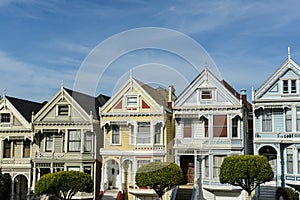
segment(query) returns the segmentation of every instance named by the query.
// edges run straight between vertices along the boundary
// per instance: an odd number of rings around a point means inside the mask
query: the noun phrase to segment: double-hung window
[[[112,133],[111,138],[111,143],[114,144],[120,144],[120,127],[117,125],[112,125],[112,128],[111,135]]]
[[[227,137],[227,115],[214,115],[213,118],[213,136],[216,137]]]
[[[45,151],[47,152],[51,152],[53,149],[53,138],[54,132],[50,131],[48,132],[47,130],[46,134],[45,143]]]
[[[91,132],[86,132],[84,135],[84,151],[87,152],[92,152],[93,142],[93,133]]]
[[[184,138],[191,138],[192,136],[192,120],[190,119],[187,119],[183,120],[184,124]]]
[[[8,141],[7,139],[5,140],[4,141],[4,147],[3,158],[11,158],[11,141]]]
[[[267,132],[271,132],[272,130],[272,109],[265,109],[263,110],[262,121],[262,131]]]
[[[81,146],[81,131],[79,130],[69,130],[68,133],[68,151],[71,152],[80,152]]]
[[[27,140],[23,141],[23,158],[29,158],[30,156],[30,140],[26,139]]]
[[[287,173],[292,174],[293,174],[293,149],[289,148],[286,149],[287,155]]]
[[[138,127],[137,140],[137,144],[150,144],[150,122],[138,122]]]
[[[163,124],[159,123],[155,125],[155,131],[154,144],[161,144],[161,131],[162,125]]]
[[[214,162],[213,165],[214,163],[213,168],[213,176],[214,178],[218,178],[220,173],[220,168],[223,161],[225,157],[225,156],[216,155],[212,158],[214,158],[213,161]]]
[[[235,116],[232,120],[232,138],[237,138],[238,136],[238,123],[239,119],[237,115],[236,118]]]
[[[286,132],[291,132],[292,130],[292,116],[291,109],[286,109],[285,112],[285,124]]]

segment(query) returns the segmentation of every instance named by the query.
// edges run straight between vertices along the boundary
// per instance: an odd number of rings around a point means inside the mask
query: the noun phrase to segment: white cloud
[[[72,86],[74,77],[75,71],[62,69],[56,70],[30,64],[17,59],[3,51],[0,50],[0,72],[1,76],[0,83],[0,89],[2,90],[7,89],[7,96],[16,96],[14,97],[29,99],[35,101],[45,101],[49,99],[59,88],[61,84],[61,80],[65,80],[66,86]]]

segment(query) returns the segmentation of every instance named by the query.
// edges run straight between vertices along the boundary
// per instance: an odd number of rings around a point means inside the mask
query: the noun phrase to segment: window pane
[[[30,157],[30,141],[29,140],[25,140],[24,142],[23,140],[23,157],[26,158]]]
[[[3,157],[6,158],[10,158],[11,156],[11,141],[5,140],[4,141],[4,153]]]
[[[53,149],[53,134],[55,133],[46,133],[46,138],[45,147],[45,151],[52,151]]]
[[[119,126],[116,125],[112,125],[112,144],[120,144],[120,130]]]
[[[69,130],[68,135],[68,151],[75,152],[80,152],[81,146],[81,131],[79,130]]]
[[[157,144],[161,144],[161,129],[162,125],[163,124],[159,123],[155,125],[155,136],[154,141],[155,139],[154,143]]]
[[[137,107],[137,97],[135,96],[133,97],[127,97],[127,106],[130,107]]]
[[[296,80],[291,80],[291,93],[296,93],[297,91],[296,84]]]
[[[213,173],[213,177],[215,178],[219,177],[220,169],[222,163],[225,157],[226,156],[214,156],[214,162]]]
[[[84,167],[83,171],[88,174],[92,175],[92,173],[90,172],[92,172],[91,168],[92,170],[91,166],[84,166]]]
[[[238,137],[238,118],[236,115],[236,117],[232,119],[232,137],[234,138]]]
[[[93,133],[91,132],[87,132],[83,135],[85,136],[84,151],[87,152],[92,152],[93,137]]]
[[[205,158],[205,177],[209,177],[209,158],[207,155]]]
[[[289,92],[288,89],[288,80],[283,80],[283,93],[285,94]]]
[[[272,131],[272,110],[270,109],[265,109],[264,111],[263,109],[262,124],[262,130],[265,131]]]
[[[213,132],[214,130],[213,136],[216,137],[227,137],[227,115],[214,115],[213,118],[214,122],[213,120]]]
[[[191,138],[192,136],[192,123],[191,119],[185,119],[184,122],[184,137],[187,138]]]
[[[286,121],[285,126],[286,124],[286,130],[287,132],[291,132],[292,130],[292,117],[291,110],[290,109],[286,109],[285,116]]]
[[[64,106],[60,105],[62,106],[58,106],[58,115],[65,116],[66,116],[70,113],[69,112],[68,113],[69,109],[68,105],[62,105]]]
[[[8,113],[5,113],[1,114],[1,122],[5,123],[9,123],[10,121],[10,114]]]
[[[212,91],[210,90],[202,90],[201,93],[201,99],[212,99]]]
[[[293,172],[293,149],[287,149],[287,173],[288,173],[292,174]]]
[[[149,144],[150,142],[150,122],[140,122],[139,121],[138,126],[137,143],[140,144]]]
[[[298,111],[296,111],[297,113],[297,131],[300,131],[300,106],[299,108],[298,106],[296,110]]]

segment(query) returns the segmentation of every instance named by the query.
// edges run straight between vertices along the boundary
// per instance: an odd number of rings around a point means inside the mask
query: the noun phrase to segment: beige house
[[[103,160],[101,183],[101,190],[104,191],[112,187],[124,192],[127,199],[151,199],[156,196],[153,190],[137,187],[135,183],[135,175],[138,168],[144,164],[155,161],[158,162],[173,161],[174,157],[173,152],[173,140],[174,134],[172,116],[171,110],[168,106],[168,101],[173,99],[172,90],[170,87],[170,94],[164,89],[160,87],[154,88],[131,77],[111,99],[100,109],[101,125],[104,131],[104,146],[99,150]]]
[[[34,117],[33,121],[34,129],[34,139],[36,148],[32,155],[33,167],[33,186],[37,182],[42,175],[64,170],[74,170],[89,173],[94,181],[94,193],[78,193],[73,199],[94,199],[99,192],[101,160],[99,153],[99,148],[103,145],[102,142],[103,135],[99,125],[99,115],[98,110],[108,99],[108,97],[101,95],[96,98],[82,93],[76,92],[62,87],[53,97]]]
[[[32,123],[32,113],[38,112],[43,105],[39,103],[33,102],[4,95],[0,101],[0,168],[3,173],[9,173],[12,178],[12,193],[11,200],[21,200],[26,199],[32,188],[32,166],[31,164],[34,139],[34,135]]]

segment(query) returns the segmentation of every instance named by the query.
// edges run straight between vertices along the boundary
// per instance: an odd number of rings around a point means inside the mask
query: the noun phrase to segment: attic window
[[[0,118],[1,122],[2,123],[9,123],[10,121],[10,114],[8,113],[2,113],[1,116],[1,120]]]
[[[130,108],[135,108],[135,110],[138,106],[138,97],[136,96],[127,96],[126,101],[127,108],[132,109]]]
[[[69,106],[67,105],[59,105],[58,108],[58,115],[61,116],[68,116],[69,114]]]
[[[210,90],[202,90],[201,93],[201,100],[211,100],[212,98],[212,91]]]

